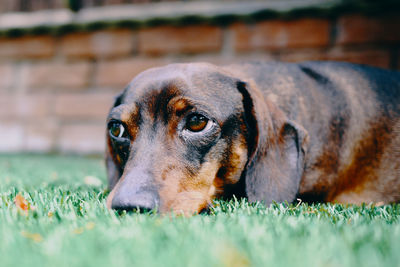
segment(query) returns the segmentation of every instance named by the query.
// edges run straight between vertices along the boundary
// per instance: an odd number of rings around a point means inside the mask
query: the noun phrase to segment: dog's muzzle
[[[156,209],[159,205],[160,200],[159,195],[157,189],[153,184],[151,176],[149,172],[141,170],[132,170],[124,178],[119,185],[115,188],[116,192],[114,194],[111,205],[111,208],[117,210],[124,210],[129,211],[136,210],[140,210],[140,212],[148,211]]]

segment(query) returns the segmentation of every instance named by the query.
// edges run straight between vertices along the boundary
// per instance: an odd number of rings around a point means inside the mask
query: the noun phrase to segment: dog
[[[274,202],[293,202],[297,197],[308,202],[368,203],[372,202],[382,204],[400,201],[400,73],[366,66],[336,62],[320,62],[288,63],[270,62],[217,66],[208,63],[174,64],[147,70],[137,75],[116,99],[107,119],[107,137],[106,160],[110,192],[107,201],[107,207],[118,210],[156,210],[161,213],[172,212],[191,215],[206,210],[215,198],[247,197],[250,202],[261,201],[267,204]]]

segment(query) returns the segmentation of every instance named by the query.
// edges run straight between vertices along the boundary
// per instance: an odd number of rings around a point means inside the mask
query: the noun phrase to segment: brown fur
[[[347,166],[340,171],[334,188],[327,197],[327,201],[349,202],[360,203],[363,201],[354,196],[353,199],[344,198],[344,195],[349,192],[360,194],[367,190],[379,192],[377,183],[374,187],[375,181],[379,181],[379,177],[378,173],[382,163],[382,158],[392,138],[392,125],[385,120],[381,120],[372,124],[369,130],[356,145],[356,149],[352,159]],[[387,202],[391,201],[383,194],[379,193],[379,196],[370,195],[371,201],[374,198],[381,198],[374,201]]]

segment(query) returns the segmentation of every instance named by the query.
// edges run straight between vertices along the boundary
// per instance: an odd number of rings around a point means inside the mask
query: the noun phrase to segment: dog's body
[[[202,211],[215,197],[236,195],[248,197],[250,201],[263,201],[268,204],[272,201],[293,201],[296,196],[308,201],[335,201],[345,203],[377,202],[384,203],[400,201],[400,73],[346,63],[310,62],[301,64],[275,63],[234,65],[222,67],[201,63],[171,65],[146,71],[136,77],[118,99],[109,116],[108,154],[107,161],[111,191],[107,206],[119,209],[129,209],[137,207],[152,209],[156,207],[163,212],[171,210],[189,213]]]

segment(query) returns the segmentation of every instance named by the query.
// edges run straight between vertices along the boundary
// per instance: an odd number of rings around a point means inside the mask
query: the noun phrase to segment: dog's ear
[[[108,180],[108,184],[109,190],[112,190],[122,174],[119,166],[117,166],[117,161],[115,153],[113,151],[110,138],[108,132],[108,128],[106,125],[106,147],[105,154],[106,165]],[[124,90],[121,94],[117,95],[114,101],[114,103],[110,110],[115,107],[120,105],[121,104],[126,90]]]
[[[297,194],[304,167],[305,148],[307,143],[308,135],[303,127],[288,119],[284,113],[276,106],[272,102],[265,100],[263,94],[256,87],[240,81],[237,86],[243,97],[243,103],[245,111],[244,115],[247,128],[248,159],[245,176],[246,193],[250,201],[264,201],[267,205],[273,201],[281,202],[284,201],[292,202]]]

